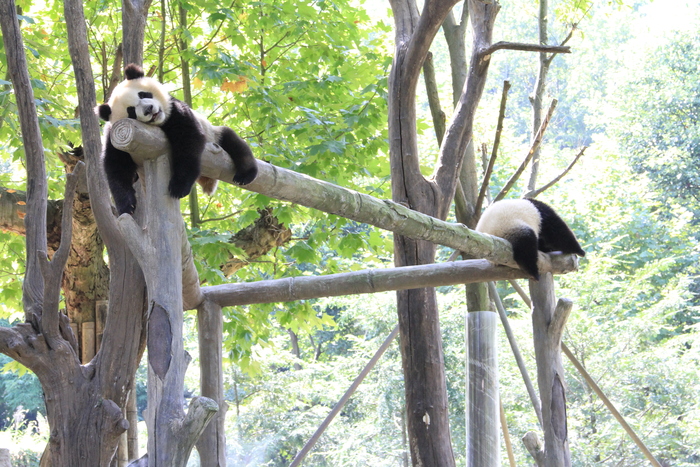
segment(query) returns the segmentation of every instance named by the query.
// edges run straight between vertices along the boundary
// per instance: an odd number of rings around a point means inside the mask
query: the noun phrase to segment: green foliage
[[[700,41],[700,35],[694,30],[677,32],[664,38],[663,42],[649,49],[633,65],[636,71],[628,75],[614,96],[622,115],[613,127],[620,138],[628,147],[635,169],[648,173],[658,190],[662,200],[674,199],[693,211],[697,217],[700,212],[700,173],[697,162],[700,157],[700,104],[697,97],[700,92],[700,53],[695,45]]]
[[[18,364],[5,355],[0,355],[0,429],[6,428],[14,424],[16,429],[25,424],[25,416],[30,420],[36,419],[38,414],[45,414],[45,409],[42,390],[38,380],[34,374],[21,367],[23,371],[16,372]],[[17,416],[17,422],[14,421]]]
[[[700,463],[700,418],[697,411],[698,329],[697,161],[698,157],[697,105],[699,61],[697,28],[641,43],[649,30],[639,28],[646,1],[621,9],[618,2],[573,1],[555,2],[549,26],[552,44],[569,34],[571,20],[580,23],[570,42],[575,53],[554,59],[548,79],[549,97],[560,101],[543,147],[540,180],[546,181],[563,169],[581,144],[593,145],[571,174],[540,198],[553,204],[574,229],[588,253],[578,273],[558,278],[558,295],[574,299],[577,306],[567,326],[566,342],[652,449],[670,465],[688,466]],[[145,67],[169,85],[176,97],[183,97],[182,58],[189,63],[193,106],[217,124],[228,124],[250,142],[258,158],[378,197],[389,197],[386,100],[392,38],[387,25],[374,22],[355,1],[256,2],[224,5],[213,0],[182,2],[189,21],[184,29],[176,19],[179,3],[153,3],[147,29]],[[287,465],[395,325],[394,294],[389,294],[230,308],[225,310],[226,391],[229,404],[229,464],[234,465]],[[214,198],[199,198],[203,222],[188,231],[201,280],[208,284],[332,273],[391,265],[392,234],[223,185]],[[330,427],[308,459],[308,466],[401,465],[408,446],[403,438],[403,377],[398,346],[394,344]],[[48,163],[51,199],[62,197],[63,167],[54,155],[79,139],[75,109],[77,105],[61,3],[23,3],[22,26]],[[513,83],[492,192],[499,188],[528,151],[532,117],[528,96],[534,85],[536,55],[501,51],[493,55],[489,80],[475,126],[475,143],[492,141],[503,78]],[[575,465],[643,465],[640,454],[575,371],[567,365],[569,432]],[[464,299],[461,287],[445,287],[439,295],[453,444],[458,465],[464,465]],[[233,255],[241,259],[245,252],[228,242],[233,234],[257,219],[259,209],[270,207],[278,220],[293,230],[292,239],[226,279],[219,268]],[[85,4],[98,98],[106,98],[112,64],[121,33],[119,4],[102,0]],[[23,150],[4,50],[0,47],[0,185],[24,190]],[[503,335],[499,346],[501,395],[514,441],[538,425]],[[0,318],[22,320],[21,295],[24,247],[21,237],[0,232]],[[0,373],[0,418],[6,422],[19,405],[41,413],[41,395],[32,374]],[[497,39],[536,43],[536,2],[525,0],[504,4],[498,22]],[[519,343],[529,365],[534,361],[528,312],[513,291],[501,285]],[[422,164],[428,172],[437,152],[426,105],[419,104]],[[444,104],[451,101],[447,50],[433,48]],[[531,462],[520,443],[515,443],[518,466]],[[290,354],[291,334],[298,339],[300,359]],[[183,36],[188,46],[183,51],[176,41]],[[12,433],[11,444],[28,432]],[[161,21],[166,22],[166,37],[160,37]],[[197,355],[190,333],[188,350]]]

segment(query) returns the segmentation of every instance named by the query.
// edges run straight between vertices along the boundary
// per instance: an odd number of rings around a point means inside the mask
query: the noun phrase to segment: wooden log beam
[[[446,246],[462,251],[472,257],[487,259],[495,263],[517,268],[512,256],[511,244],[503,239],[474,231],[461,224],[447,222],[420,213],[390,200],[383,200],[260,161],[258,161],[258,177],[244,188],[274,198],[305,206],[391,231],[397,234]],[[125,119],[114,123],[111,134],[113,146],[129,153],[140,163],[139,157],[149,159],[168,150],[168,144],[164,134],[159,128],[129,119]],[[202,175],[233,184],[233,165],[227,154],[219,146],[208,144],[202,157]],[[540,268],[548,269],[546,255],[540,254]]]
[[[382,269],[371,269],[360,271],[322,276],[308,276],[203,287],[204,297],[223,306],[237,306],[258,303],[271,303],[301,300],[323,297],[370,293],[418,288],[523,278],[527,277],[526,273],[518,269],[495,265],[487,260],[467,260],[443,263]],[[549,270],[557,274],[573,271],[576,267],[574,256],[566,255],[552,255]]]

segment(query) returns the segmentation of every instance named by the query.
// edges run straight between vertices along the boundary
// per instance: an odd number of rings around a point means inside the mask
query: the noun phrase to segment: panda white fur
[[[257,176],[257,163],[248,144],[227,126],[215,127],[205,118],[192,110],[184,103],[170,96],[163,85],[153,78],[147,77],[139,65],[131,64],[125,68],[125,80],[116,86],[108,102],[97,107],[96,112],[105,121],[103,159],[107,180],[119,214],[134,212],[136,201],[133,183],[137,180],[136,165],[129,154],[114,147],[111,142],[110,135],[112,123],[124,118],[130,118],[161,127],[170,143],[172,175],[169,184],[169,194],[175,198],[181,198],[189,194],[193,184],[200,176],[201,155],[207,142],[215,143],[222,147],[233,160],[236,172],[233,181],[241,186],[250,183]],[[202,177],[200,181],[207,194],[212,194],[216,188],[216,181]]]
[[[538,281],[540,276],[537,263],[538,257],[538,250],[544,252],[560,252],[566,254],[574,254],[584,257],[585,253],[578,242],[574,234],[567,225],[551,207],[540,201],[532,199],[516,199],[496,201],[484,211],[477,225],[475,230],[506,239],[511,243],[515,261],[521,268]]]

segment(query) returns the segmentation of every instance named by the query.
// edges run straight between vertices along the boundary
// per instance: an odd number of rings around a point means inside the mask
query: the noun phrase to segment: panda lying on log
[[[242,186],[253,181],[257,174],[257,163],[248,144],[231,129],[224,126],[214,126],[204,117],[195,112],[184,103],[170,96],[163,85],[155,79],[145,76],[142,68],[131,63],[125,69],[126,80],[117,85],[108,102],[97,107],[96,112],[107,123],[104,130],[103,161],[108,183],[119,215],[133,213],[137,204],[133,184],[137,179],[136,166],[129,153],[117,149],[111,144],[110,133],[113,123],[127,117],[149,124],[159,126],[165,134],[170,145],[172,174],[168,189],[172,198],[181,198],[189,194],[195,181],[199,181],[208,196],[214,193],[218,181],[200,176],[201,155],[207,143],[216,143],[227,152],[233,161],[236,172],[233,181]]]
[[[508,240],[512,246],[514,259],[520,268],[532,276],[535,280],[539,280],[540,276],[538,266],[538,250],[546,253],[555,252],[560,252],[564,254],[575,254],[581,257],[585,256],[585,252],[581,247],[574,234],[565,222],[550,206],[540,201],[532,199],[515,199],[497,201],[488,207],[483,213],[475,229],[479,232],[485,233]]]

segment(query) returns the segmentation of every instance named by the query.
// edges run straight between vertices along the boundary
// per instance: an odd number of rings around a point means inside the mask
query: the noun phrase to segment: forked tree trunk
[[[418,76],[435,34],[454,4],[455,0],[427,2],[420,16],[413,0],[393,0],[392,5],[396,27],[396,51],[389,82],[389,119],[390,153],[393,200],[412,209],[440,219],[445,219],[454,194],[466,147],[471,139],[475,111],[482,93],[490,57],[482,54],[483,49],[489,46],[498,5],[475,0],[469,2],[475,28],[475,48],[468,82],[463,91],[441,148],[434,176],[428,181],[421,175],[416,133],[415,95]],[[434,289],[414,289],[397,293],[397,299],[406,397],[409,440],[414,465],[448,467],[455,464],[451,445],[439,316]],[[394,241],[395,265],[400,266],[433,263],[435,253],[435,245],[395,234]]]
[[[149,304],[148,339],[148,405],[146,416],[148,431],[148,467],[185,467],[191,451],[206,425],[219,408],[210,398],[200,397],[192,399],[187,415],[183,412],[184,398],[184,374],[190,358],[184,350],[183,337],[182,260],[183,221],[179,207],[179,201],[169,196],[167,187],[170,179],[170,161],[167,153],[157,158],[143,161],[146,187],[146,198],[140,202],[145,204],[147,219],[146,228],[142,229],[130,215],[122,215],[119,219],[120,229],[138,260],[146,278]]]

